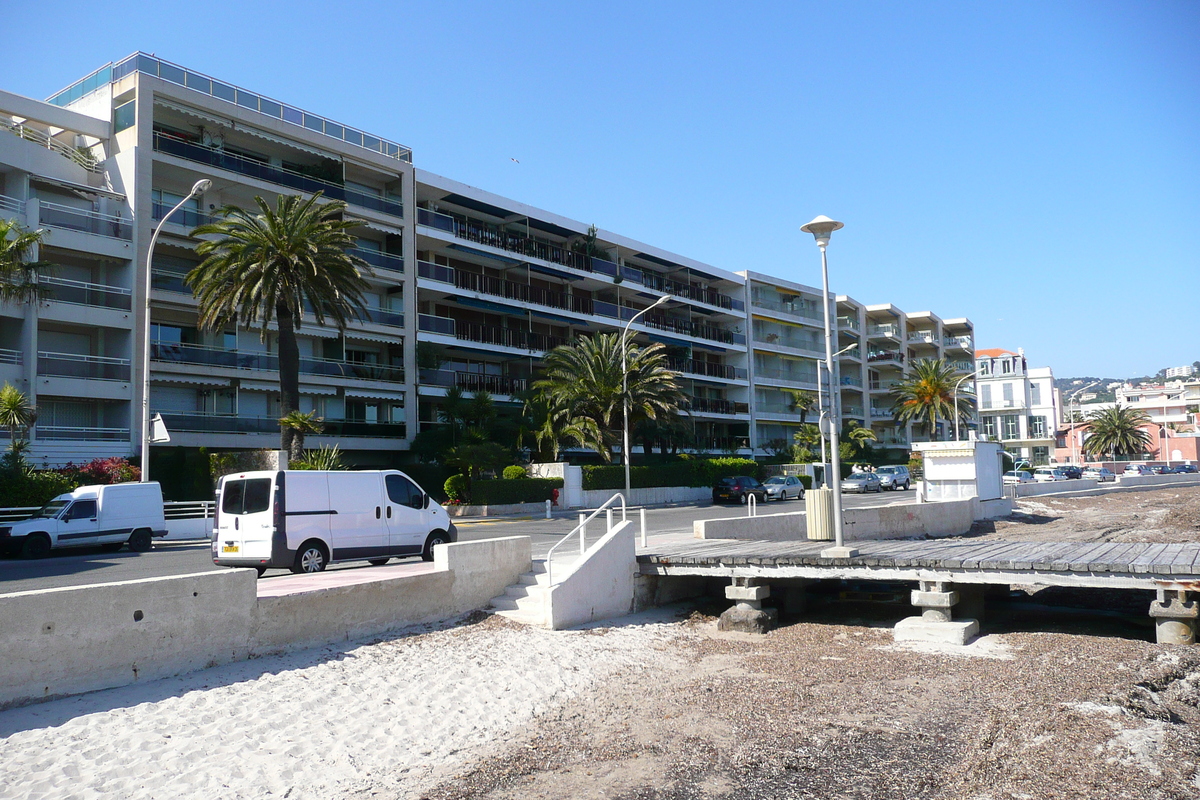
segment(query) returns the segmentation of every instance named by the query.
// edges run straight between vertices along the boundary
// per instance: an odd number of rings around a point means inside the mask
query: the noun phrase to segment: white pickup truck
[[[127,543],[132,551],[145,551],[151,548],[153,538],[167,535],[161,488],[157,482],[85,486],[54,498],[29,519],[0,525],[0,547],[10,552],[18,552],[27,559],[44,557],[54,548],[98,545],[109,550],[117,550]]]

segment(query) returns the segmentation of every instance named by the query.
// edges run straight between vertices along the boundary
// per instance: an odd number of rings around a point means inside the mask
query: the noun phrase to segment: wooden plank
[[[999,569],[1030,570],[1034,559],[1040,550],[1039,543],[1023,542],[1014,542],[1011,547],[1002,553],[989,555],[986,560],[980,560],[980,567],[987,569]]]
[[[1083,556],[1079,556],[1079,562],[1076,562],[1073,558],[1072,569],[1076,569],[1076,563],[1082,563],[1082,571],[1092,572],[1099,571],[1105,571],[1095,566],[1098,564],[1104,564],[1109,554],[1114,552],[1124,547],[1123,543],[1105,542],[1097,543],[1097,548],[1087,555],[1085,560]]]
[[[1004,553],[1010,543],[1005,542],[1000,544],[994,544],[991,546],[966,555],[962,560],[962,568],[967,569],[979,569],[983,561],[991,558],[993,554]]]
[[[1173,561],[1172,568],[1172,574],[1177,575],[1195,575],[1200,574],[1195,567],[1196,560],[1200,555],[1200,545],[1193,543],[1184,543],[1183,550],[1177,558]]]
[[[1073,572],[1083,572],[1090,571],[1088,566],[1092,558],[1113,547],[1112,543],[1098,543],[1087,545],[1069,556],[1069,564],[1068,569]]]
[[[972,542],[965,541],[961,542],[957,542],[943,554],[943,563],[946,568],[959,568],[963,566],[963,558],[969,558],[974,552],[981,552],[983,548],[990,546],[990,543],[979,542],[975,541]]]
[[[1042,550],[1032,562],[1031,568],[1037,570],[1051,570],[1055,561],[1070,550],[1074,548],[1075,543],[1059,543],[1048,543],[1046,547]]]
[[[1094,543],[1082,542],[1075,542],[1072,546],[1056,557],[1052,563],[1051,568],[1054,571],[1070,571],[1072,561],[1077,561],[1082,554],[1092,552],[1096,547]]]
[[[1131,562],[1131,567],[1135,573],[1147,573],[1151,571],[1150,567],[1161,552],[1166,549],[1167,544],[1161,543],[1152,544]]]
[[[1130,560],[1142,551],[1141,543],[1124,543],[1123,545],[1105,554],[1102,561],[1095,561],[1092,565],[1094,571],[1100,571],[1126,573],[1130,571]]]
[[[1057,543],[1043,542],[1023,542],[1023,547],[1012,556],[1013,569],[1028,571],[1035,569],[1035,564],[1045,563],[1048,567],[1048,559],[1052,553],[1059,552],[1056,548]]]

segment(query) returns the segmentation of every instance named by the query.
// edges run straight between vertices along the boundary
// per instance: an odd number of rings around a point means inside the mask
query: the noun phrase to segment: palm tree
[[[281,429],[292,431],[291,448],[288,452],[289,462],[293,460],[299,461],[305,457],[303,449],[304,439],[307,434],[319,434],[324,430],[323,419],[317,417],[315,411],[306,413],[294,410],[278,419]]]
[[[819,396],[815,393],[807,390],[788,390],[791,398],[788,404],[789,410],[799,414],[801,427],[806,423],[807,414],[819,410],[820,402]]]
[[[913,422],[923,425],[932,439],[939,419],[952,419],[956,413],[961,420],[970,417],[961,406],[955,410],[954,386],[961,374],[950,364],[943,359],[920,359],[911,363],[911,372],[891,391],[894,398],[892,410],[896,420],[902,422]]]
[[[30,254],[34,247],[41,245],[48,232],[42,229],[31,231],[15,220],[0,220],[0,302],[28,303],[43,297],[46,290],[39,284],[39,274],[52,265],[44,260],[30,261]]]
[[[1111,454],[1114,458],[1119,455],[1131,455],[1144,453],[1149,451],[1151,444],[1150,435],[1141,427],[1151,422],[1146,412],[1131,407],[1118,405],[1090,413],[1086,418],[1088,434],[1082,445],[1085,452],[1095,455]]]
[[[628,373],[623,395],[621,365],[621,335],[617,333],[602,333],[553,349],[545,356],[543,377],[532,384],[536,397],[548,405],[564,436],[598,452],[607,461],[611,461],[613,449],[621,438],[624,401],[628,402],[631,420],[642,418],[655,420],[676,410],[684,398],[678,383],[678,375],[667,367],[665,347],[658,343],[641,348],[626,340]]]
[[[196,250],[205,259],[186,276],[186,282],[198,299],[200,327],[217,331],[232,323],[258,328],[264,342],[271,322],[277,323],[281,418],[298,409],[300,356],[296,335],[307,307],[320,325],[330,321],[343,331],[351,316],[359,316],[366,308],[363,292],[368,286],[362,275],[371,271],[363,260],[346,252],[356,241],[348,231],[359,223],[340,218],[346,206],[342,200],[319,204],[320,192],[309,198],[279,195],[275,209],[256,196],[257,214],[229,205],[220,210],[221,220],[195,228],[191,235],[215,235],[217,239],[203,241]],[[295,452],[296,429],[281,425],[281,447],[291,453]]]
[[[7,428],[10,440],[10,453],[16,455],[22,448],[22,443],[18,439],[18,431],[27,431],[36,421],[37,413],[35,408],[29,404],[27,397],[7,381],[0,389],[0,426]]]
[[[862,426],[855,420],[849,420],[846,426],[842,433],[842,438],[847,441],[852,443],[859,452],[866,446],[868,442],[877,441],[877,436],[873,430]]]

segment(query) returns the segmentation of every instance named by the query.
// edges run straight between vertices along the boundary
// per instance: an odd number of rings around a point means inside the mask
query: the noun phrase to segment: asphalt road
[[[170,542],[158,540],[151,551],[139,553],[124,550],[114,553],[102,551],[99,547],[55,550],[45,559],[28,561],[12,557],[0,557],[0,594],[14,592],[132,580],[226,569],[213,565],[208,540]],[[552,519],[508,518],[456,519],[460,542],[506,536],[527,535],[531,537],[534,558],[540,558],[578,523],[578,513],[557,513]],[[648,534],[691,532],[693,520],[738,516],[746,513],[742,506],[703,504],[648,508],[646,512]],[[915,501],[915,491],[843,496],[844,507],[851,508]],[[759,513],[781,513],[787,511],[803,511],[803,501],[791,501],[759,505]],[[371,569],[364,562],[331,565],[328,569]],[[268,570],[262,580],[289,574],[286,570]],[[632,517],[637,523],[638,517],[635,510]]]

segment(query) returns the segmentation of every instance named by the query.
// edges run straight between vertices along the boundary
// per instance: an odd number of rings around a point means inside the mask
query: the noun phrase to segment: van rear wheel
[[[138,529],[133,532],[128,540],[129,550],[136,552],[142,552],[149,551],[152,546],[152,539],[151,532],[146,529]]]
[[[46,557],[49,553],[51,549],[51,543],[49,538],[46,534],[40,533],[36,533],[27,535],[21,547],[21,556],[26,559],[38,559]]]
[[[446,544],[450,542],[448,535],[442,531],[435,531],[427,538],[422,555],[422,559],[428,562],[434,560],[433,549],[434,545]]]
[[[388,558],[382,558],[378,559],[372,559],[368,560],[368,563],[373,566],[380,566],[384,565],[388,563],[390,559]]]
[[[315,573],[324,571],[328,558],[323,546],[318,543],[307,543],[297,552],[296,559],[291,569],[294,574]]]

